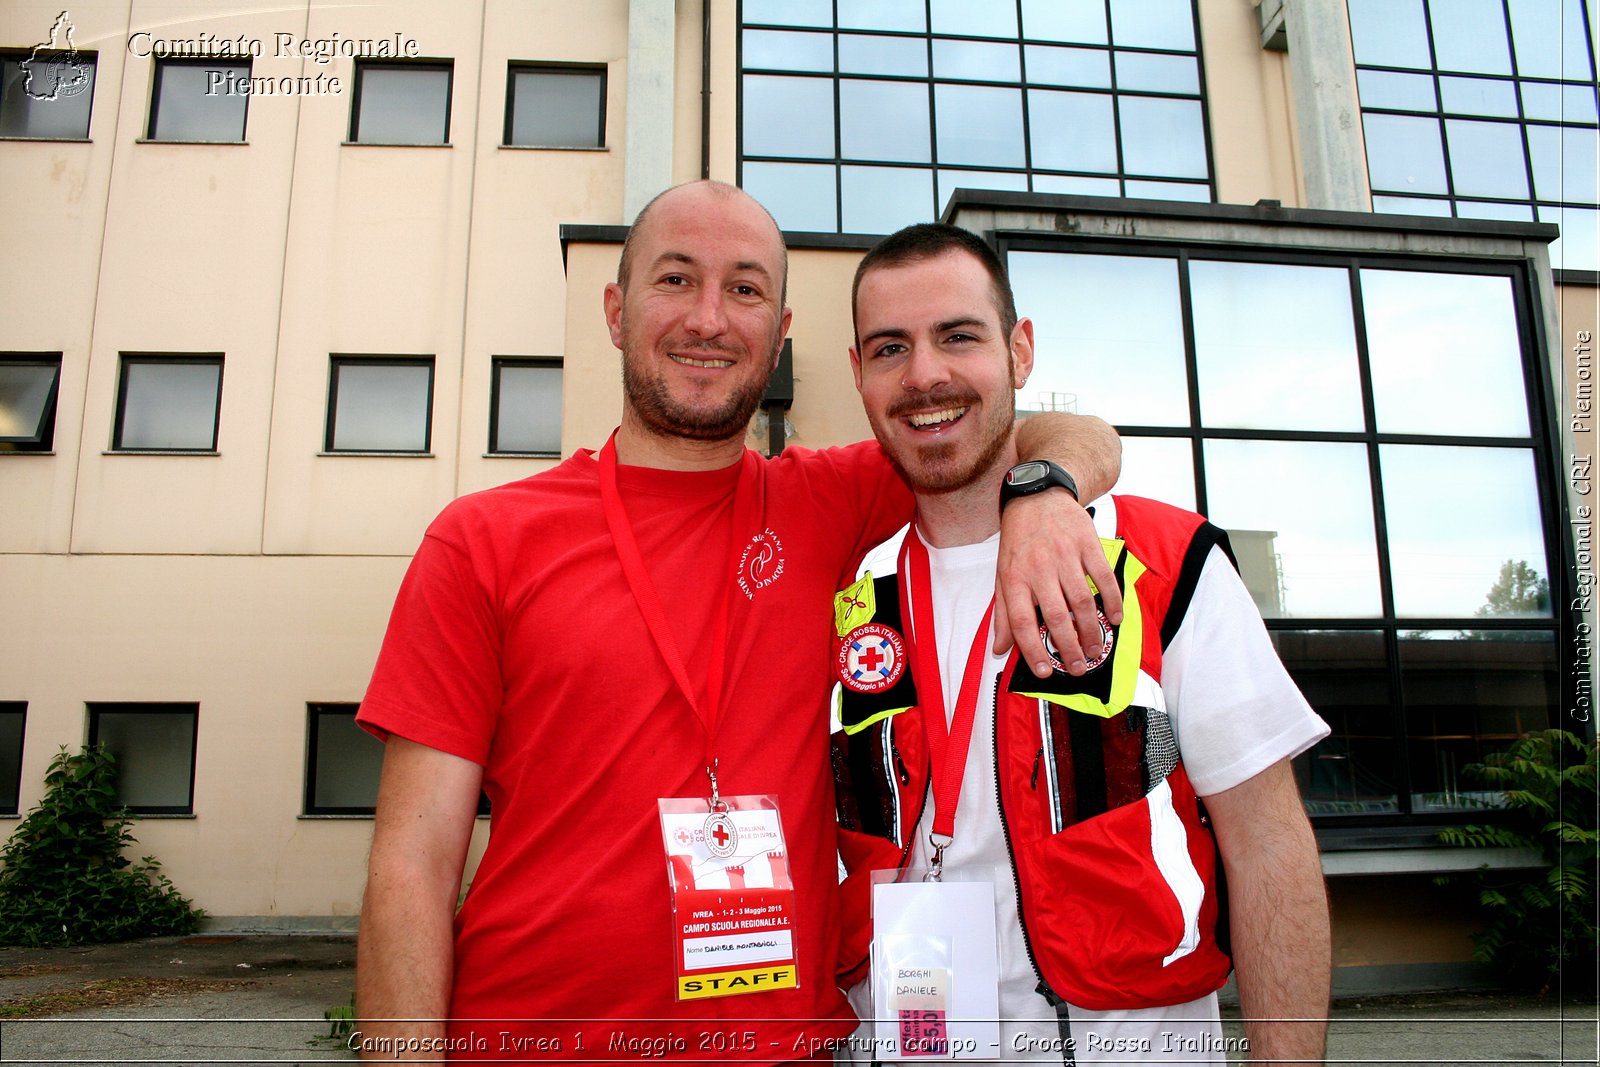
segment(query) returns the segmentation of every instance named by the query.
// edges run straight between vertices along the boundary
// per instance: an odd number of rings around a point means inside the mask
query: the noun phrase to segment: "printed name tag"
[[[661,798],[659,803],[672,897],[674,950],[677,973],[676,1000],[691,1000],[798,987],[794,930],[795,896],[775,798],[751,795],[722,798],[717,812],[704,798]]]

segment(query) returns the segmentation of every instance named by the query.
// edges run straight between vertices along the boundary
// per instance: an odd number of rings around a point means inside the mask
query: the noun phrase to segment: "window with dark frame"
[[[307,707],[307,749],[304,812],[309,815],[370,815],[374,812],[384,751],[384,743],[355,723],[355,715],[360,705],[352,703],[309,703]]]
[[[245,141],[251,61],[195,58],[156,59],[147,138],[154,141],[213,143],[241,143]]]
[[[0,701],[0,815],[18,815],[20,810],[20,794],[23,746],[27,705],[25,701]]]
[[[1563,235],[1550,252],[1555,269],[1600,271],[1600,95],[1596,82],[1596,0],[1349,0],[1349,15],[1374,212],[1558,223]]]
[[[61,358],[60,353],[0,353],[0,452],[48,452],[52,450],[59,389]]]
[[[605,145],[606,72],[605,66],[562,66],[512,62],[508,69],[506,116],[503,144],[510,146],[552,148],[599,148]]]
[[[329,397],[324,449],[328,453],[429,453],[431,446],[431,421],[434,361],[432,356],[375,356],[334,355],[330,357]]]
[[[90,744],[105,744],[116,758],[118,800],[134,814],[192,814],[198,713],[198,703],[97,702],[88,704]]]
[[[561,453],[561,432],[563,368],[561,358],[495,357],[493,365],[489,435],[489,453],[556,456]]]
[[[449,144],[453,67],[451,61],[370,61],[356,60],[349,143],[404,146]]]
[[[223,360],[220,354],[192,355],[140,354],[122,354],[112,451],[215,453],[219,431]]]
[[[1198,21],[1193,0],[1029,0],[979,5],[952,0],[866,5],[795,4],[782,0],[742,0],[740,46],[740,185],[771,210],[782,229],[798,231],[885,233],[936,216],[954,188],[1022,190],[1210,202],[1214,197]]]
[[[72,51],[0,52],[0,138],[23,138],[65,140],[83,140],[88,138],[97,61],[96,53]]]
[[[1288,669],[1334,733],[1295,763],[1307,809],[1325,827],[1456,821],[1500,802],[1463,768],[1558,719],[1557,655],[1566,621],[1552,597],[1563,560],[1549,390],[1539,359],[1527,265],[1449,259],[1074,243],[1071,249],[1021,237],[1007,246],[1019,312],[1033,317],[1039,362],[1018,410],[1082,409],[1104,415],[1122,434],[1124,464],[1119,489],[1199,510],[1228,531],[1242,576]],[[1469,525],[1448,521],[1458,502],[1486,483],[1496,485],[1497,507]],[[1081,374],[1082,359],[1092,354],[1095,375]]]

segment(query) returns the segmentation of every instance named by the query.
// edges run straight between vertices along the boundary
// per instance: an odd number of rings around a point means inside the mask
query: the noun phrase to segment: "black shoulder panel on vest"
[[[841,725],[852,729],[886,711],[905,709],[917,705],[918,696],[910,661],[903,662],[900,677],[892,686],[875,692],[864,692],[843,684],[840,711]],[[897,576],[892,574],[873,579],[876,610],[872,621],[893,630],[903,642],[906,631],[904,624]]]
[[[1160,636],[1162,649],[1168,648],[1184,620],[1206,560],[1212,547],[1220,547],[1237,571],[1238,566],[1226,533],[1223,529],[1209,522],[1203,522],[1195,531],[1185,555],[1175,582]]]

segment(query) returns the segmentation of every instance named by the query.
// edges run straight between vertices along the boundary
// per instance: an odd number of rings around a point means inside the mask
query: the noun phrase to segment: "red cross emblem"
[[[837,660],[838,677],[846,687],[856,692],[875,693],[888,689],[898,682],[904,672],[905,650],[901,636],[889,627],[876,623],[868,623],[856,628],[841,640]]]
[[[725,859],[733,855],[738,845],[738,831],[730,816],[724,811],[717,811],[708,816],[703,827],[707,849],[713,858]]]
[[[1097,608],[1096,613],[1101,632],[1102,650],[1098,656],[1086,658],[1086,670],[1092,671],[1106,662],[1110,657],[1116,634],[1104,613]],[[1066,673],[1066,668],[1060,657],[1059,651],[1050,636],[1048,628],[1041,625],[1039,631],[1055,671],[1059,673]]]

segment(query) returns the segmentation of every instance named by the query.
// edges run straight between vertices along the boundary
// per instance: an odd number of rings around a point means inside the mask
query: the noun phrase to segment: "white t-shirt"
[[[1161,688],[1188,776],[1200,796],[1226,791],[1282,759],[1301,753],[1330,733],[1283,668],[1245,585],[1220,549],[1211,549],[1182,625],[1163,655]],[[1061,1063],[1061,1038],[1055,1009],[1037,992],[1038,976],[1028,955],[1018,916],[1017,885],[998,810],[993,716],[995,680],[1007,657],[988,654],[957,811],[954,839],[943,855],[945,868],[993,867],[995,875],[1000,987],[1001,1045],[996,1058]],[[1121,1012],[1100,1012],[1068,1004],[1067,1010],[1078,1065],[1158,1062],[1227,1063],[1216,993],[1186,1004]],[[992,597],[999,534],[977,544],[929,550],[936,632],[948,721],[976,628]],[[930,796],[915,834],[909,866],[928,866],[934,805]],[[1102,537],[1115,537],[1115,506],[1109,497],[1095,502],[1095,524]],[[848,993],[859,1016],[871,1018],[869,980]],[[898,550],[899,538],[886,548]]]

